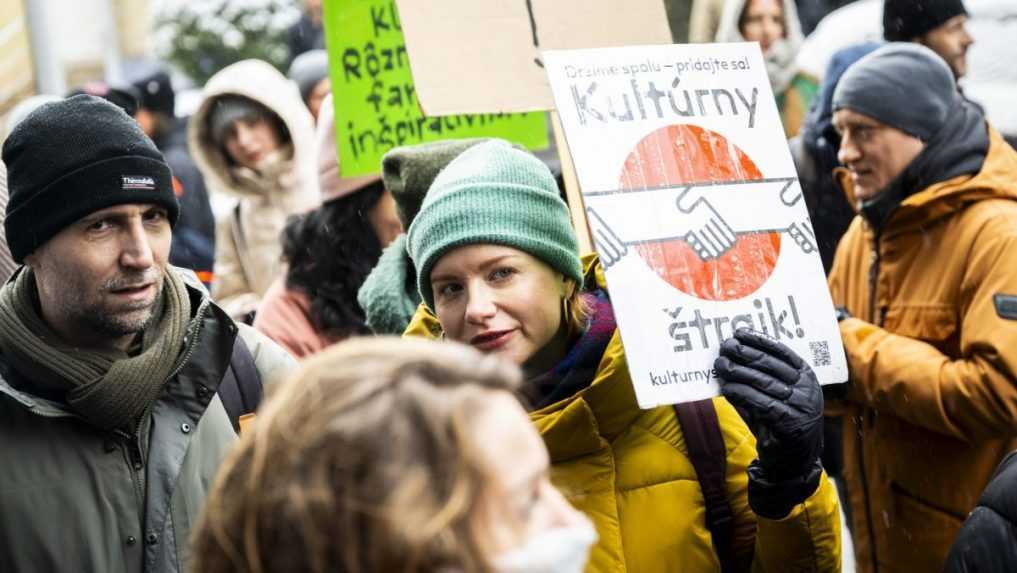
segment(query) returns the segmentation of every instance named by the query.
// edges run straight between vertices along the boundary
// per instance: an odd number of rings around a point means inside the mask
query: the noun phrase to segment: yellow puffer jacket
[[[693,573],[721,571],[705,521],[704,499],[673,407],[639,410],[618,331],[614,331],[592,384],[573,396],[529,414],[548,448],[552,464],[551,479],[572,504],[592,519],[600,536],[587,567],[587,572],[616,572]],[[756,456],[755,439],[733,407],[724,398],[715,398],[715,404],[727,452],[727,493],[734,515],[734,549],[743,564],[751,562],[752,572],[840,571],[840,525],[836,492],[824,475],[816,492],[780,521],[756,517],[747,504],[748,466]],[[438,337],[442,328],[422,304],[405,335]],[[588,285],[606,286],[599,262],[592,254],[584,259]]]
[[[1017,153],[991,129],[989,151],[980,173],[937,183],[905,199],[885,224],[875,254],[872,228],[857,216],[839,246],[829,281],[834,304],[846,306],[854,318],[841,321],[841,332],[850,371],[850,402],[831,412],[844,414],[844,478],[849,494],[859,572],[941,571],[952,542],[1001,459],[1017,447],[1017,323],[1011,303],[1017,295]]]

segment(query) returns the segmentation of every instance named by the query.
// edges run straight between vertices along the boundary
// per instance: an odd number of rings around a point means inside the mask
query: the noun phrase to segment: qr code
[[[831,358],[828,341],[810,341],[809,345],[812,355],[812,359],[813,365],[817,367],[824,366],[829,366],[831,363]]]

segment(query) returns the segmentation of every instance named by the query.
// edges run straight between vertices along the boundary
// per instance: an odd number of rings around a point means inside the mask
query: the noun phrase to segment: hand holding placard
[[[802,358],[787,346],[763,334],[745,329],[739,329],[723,343],[714,365],[721,383],[721,392],[736,408],[757,439],[757,459],[750,467],[749,502],[756,514],[775,519],[783,517],[816,490],[822,469],[820,458],[823,448],[823,394],[815,373]]]
[[[723,342],[714,366],[721,381],[721,392],[734,405],[758,439],[757,447],[760,463],[772,479],[780,481],[795,478],[807,473],[818,460],[823,448],[823,431],[822,427],[823,397],[820,386],[812,369],[801,357],[787,346],[764,334],[746,329],[737,329],[732,337]]]

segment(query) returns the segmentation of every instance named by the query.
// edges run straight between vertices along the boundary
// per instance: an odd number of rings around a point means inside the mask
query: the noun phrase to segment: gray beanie
[[[891,43],[876,50],[849,67],[838,83],[833,96],[833,111],[846,108],[877,120],[926,142],[945,125],[951,112],[961,99],[952,72],[943,59],[930,49],[914,43]]]
[[[297,84],[302,99],[306,104],[314,87],[329,75],[328,56],[326,50],[318,49],[302,53],[294,59],[287,73],[288,78]]]

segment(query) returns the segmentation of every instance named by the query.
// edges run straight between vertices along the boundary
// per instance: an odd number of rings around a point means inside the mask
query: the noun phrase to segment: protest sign
[[[502,112],[441,117],[425,117],[420,109],[395,0],[345,0],[324,2],[325,28],[336,120],[337,142],[342,176],[352,176],[379,173],[381,156],[393,147],[443,139],[474,137],[501,137],[534,149],[546,148],[548,144],[546,115],[542,113],[523,114]]]
[[[672,42],[664,3],[660,0],[628,0],[622,4],[614,0],[444,0],[438,4],[431,0],[398,0],[421,107],[430,115],[511,111],[515,112],[553,109],[553,101],[539,53],[541,49],[589,48]]]
[[[810,364],[823,384],[847,381],[847,369],[833,308],[810,221],[757,43],[634,47],[544,52],[544,61],[577,174],[596,249],[604,267],[639,404],[644,408],[711,397],[719,393],[713,364],[721,342],[742,326],[758,330],[790,346]]]

